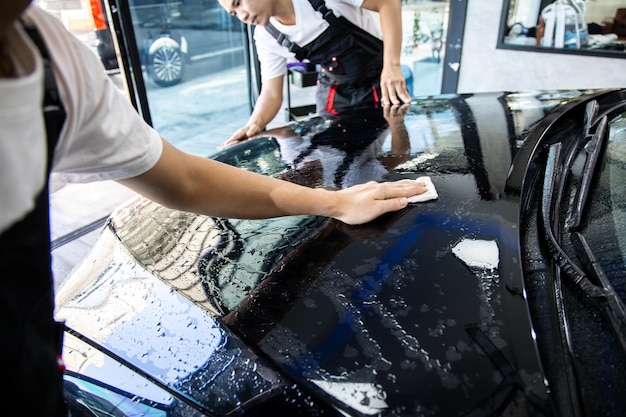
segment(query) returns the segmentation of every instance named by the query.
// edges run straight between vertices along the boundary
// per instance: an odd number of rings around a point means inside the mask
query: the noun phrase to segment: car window
[[[122,55],[129,56],[123,63],[121,76],[130,87],[128,92],[144,119],[173,144],[184,151],[201,156],[213,151],[240,126],[240,121],[249,117],[251,90],[247,80],[247,35],[243,24],[235,17],[228,14],[216,0],[132,0],[121,5],[113,20],[114,33],[118,37]]]

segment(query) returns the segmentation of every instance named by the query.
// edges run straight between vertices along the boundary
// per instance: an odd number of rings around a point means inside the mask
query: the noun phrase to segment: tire
[[[162,87],[168,87],[179,83],[182,79],[184,75],[186,66],[185,57],[178,43],[170,38],[165,37],[157,39],[150,47],[149,52],[149,60],[148,71],[151,79],[158,85]]]

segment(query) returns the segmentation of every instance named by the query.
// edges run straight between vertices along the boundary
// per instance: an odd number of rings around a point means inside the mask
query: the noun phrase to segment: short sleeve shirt
[[[129,178],[143,173],[155,165],[161,155],[162,145],[159,134],[143,121],[129,101],[108,78],[97,55],[79,40],[67,32],[59,20],[32,5],[22,16],[25,22],[34,24],[47,45],[60,95],[67,115],[53,158],[52,171],[63,175],[66,181],[81,182]],[[19,220],[33,208],[36,195],[42,190],[46,180],[45,164],[46,140],[41,105],[43,68],[39,51],[17,22],[7,33],[6,45],[18,71],[18,78],[0,78],[0,191],[0,233]]]

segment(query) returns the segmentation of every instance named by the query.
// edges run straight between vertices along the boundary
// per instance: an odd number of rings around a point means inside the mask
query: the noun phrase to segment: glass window
[[[519,49],[558,53],[588,54],[621,58],[626,58],[626,0],[504,0],[499,47],[509,49]]]
[[[589,215],[582,231],[596,254],[599,263],[623,300],[626,299],[624,292],[626,252],[626,185],[623,180],[626,173],[626,111],[610,121],[608,140],[605,151],[604,160],[599,178],[593,187],[592,198],[589,204]],[[586,156],[586,151],[581,151],[582,157]]]
[[[450,6],[449,0],[441,1],[428,1],[402,0],[402,8],[403,42],[401,60],[407,81],[407,87],[411,96],[438,94],[442,92],[443,66],[443,59],[445,52],[445,43],[448,26],[448,19]]]
[[[147,97],[148,114],[154,127],[168,140],[187,152],[208,155],[247,120],[251,110],[249,99],[254,93],[255,85],[250,81],[257,69],[248,67],[246,63],[246,49],[251,41],[248,32],[240,22],[224,11],[216,0],[132,0],[128,4]],[[429,95],[455,91],[457,73],[451,69],[452,79],[446,79],[446,68],[454,68],[454,63],[447,61],[445,46],[452,9],[461,7],[450,4],[449,0],[428,1],[402,0],[403,38],[401,61],[411,96]],[[286,82],[283,109],[314,104],[315,88],[300,87]],[[280,112],[268,128],[288,122],[288,113]],[[110,4],[117,3],[123,18],[124,1],[109,0]],[[461,21],[456,24],[462,27],[464,13],[460,13]],[[124,39],[131,38],[125,32]],[[445,88],[446,80],[451,87]],[[256,64],[253,58],[250,67]]]
[[[215,151],[216,147],[228,138],[249,115],[249,92],[245,54],[245,32],[241,23],[226,12],[216,0],[133,0],[128,3],[152,124],[161,135],[180,149],[195,154],[206,155]]]
[[[466,0],[451,2],[447,0],[401,0],[402,14],[402,42],[401,63],[409,94],[414,97],[456,92],[458,62],[460,58],[460,47],[450,51],[446,51],[446,43],[450,37],[456,44],[460,44],[461,37],[450,36],[449,28],[462,34],[464,24]],[[296,83],[291,83],[284,94],[286,98],[283,107],[287,109],[302,105],[293,112],[297,117],[300,110],[305,114],[311,109],[308,105],[315,104],[315,88],[302,87]]]

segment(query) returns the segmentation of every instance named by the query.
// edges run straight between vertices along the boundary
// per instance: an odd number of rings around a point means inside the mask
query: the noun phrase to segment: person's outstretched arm
[[[383,37],[383,67],[380,80],[381,94],[381,101],[383,106],[396,105],[410,102],[411,100],[406,87],[406,82],[401,67],[400,59],[402,43],[402,31],[401,2],[397,0],[364,0],[362,7],[379,13]]]
[[[277,217],[289,215],[319,215],[337,219],[348,224],[360,224],[368,222],[387,212],[398,210],[408,205],[407,198],[427,191],[424,185],[411,180],[382,183],[370,182],[339,191],[331,191],[319,188],[310,188],[251,172],[206,158],[191,155],[181,151],[164,141],[162,154],[156,165],[145,173],[133,178],[118,181],[130,188],[167,207],[218,217],[253,219]]]
[[[282,106],[283,96],[283,85],[284,75],[264,81],[261,90],[259,97],[255,105],[254,109],[245,126],[239,129],[226,141],[217,148],[220,149],[232,145],[249,138],[261,132],[275,117]]]

